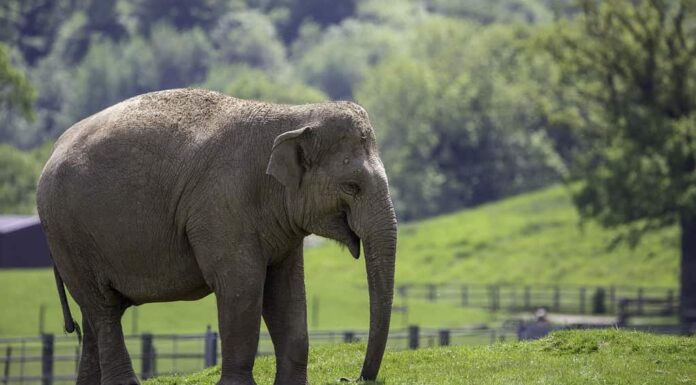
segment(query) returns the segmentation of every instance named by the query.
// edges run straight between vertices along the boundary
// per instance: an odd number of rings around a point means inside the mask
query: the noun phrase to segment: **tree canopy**
[[[564,77],[564,87],[572,87],[584,118],[576,121],[578,129],[586,138],[585,151],[576,159],[574,176],[581,182],[575,202],[583,216],[597,219],[607,226],[630,226],[629,240],[637,241],[641,233],[652,228],[675,223],[680,223],[682,237],[682,320],[696,322],[696,4],[687,0],[674,1],[648,0],[632,2],[609,0],[599,3],[586,0],[582,3],[583,11],[575,20],[558,22],[543,40],[546,48],[558,62]]]

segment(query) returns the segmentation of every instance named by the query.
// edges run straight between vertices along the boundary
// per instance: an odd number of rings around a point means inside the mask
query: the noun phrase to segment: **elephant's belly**
[[[136,253],[133,249],[128,253],[123,250],[109,258],[111,267],[109,276],[110,286],[134,304],[183,300],[196,300],[208,295],[211,291],[204,279],[193,253],[185,248],[167,248],[163,246],[159,247],[151,247],[149,252]]]
[[[126,275],[121,275],[112,280],[112,287],[131,302],[136,305],[154,302],[163,302],[183,300],[196,300],[204,297],[211,293],[211,290],[203,279],[197,267],[184,274],[176,273],[171,271],[163,272],[161,271],[146,275],[140,274]]]

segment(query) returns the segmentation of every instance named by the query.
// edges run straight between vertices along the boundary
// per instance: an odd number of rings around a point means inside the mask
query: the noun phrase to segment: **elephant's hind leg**
[[[100,383],[101,375],[99,360],[99,354],[96,335],[89,322],[83,313],[83,332],[82,349],[76,385],[92,385]]]
[[[121,317],[126,307],[110,307],[106,308],[91,309],[88,314],[95,333],[97,337],[99,354],[99,361],[101,373],[101,385],[140,385],[131,364],[130,358],[125,345],[121,322]]]

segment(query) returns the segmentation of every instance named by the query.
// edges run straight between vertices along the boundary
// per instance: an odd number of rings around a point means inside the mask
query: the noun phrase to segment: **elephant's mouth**
[[[350,251],[352,256],[357,260],[360,256],[360,244],[361,238],[347,225],[348,235],[348,240],[346,244]]]

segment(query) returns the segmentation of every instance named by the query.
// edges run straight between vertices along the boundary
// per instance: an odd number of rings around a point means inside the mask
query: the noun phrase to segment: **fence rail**
[[[0,338],[0,347],[5,353],[4,359],[0,355],[0,364],[3,370],[0,384],[45,385],[73,384],[75,380],[81,351],[75,338],[70,336],[55,336],[47,334],[35,337]],[[140,368],[139,374],[142,379],[165,375],[195,372],[217,364],[220,353],[220,342],[217,333],[209,329],[204,334],[151,334],[131,335],[124,337],[135,368]],[[417,326],[394,330],[389,334],[388,347],[393,350],[417,349],[425,347],[456,345],[481,345],[518,340],[518,324],[509,324],[499,328],[489,328],[483,325],[471,327],[440,329],[421,328]],[[331,343],[366,341],[369,335],[369,331],[310,331],[309,338],[313,345]],[[669,325],[648,326],[642,325],[629,328],[655,333],[678,334],[686,332],[679,326]],[[258,355],[272,355],[273,350],[268,333],[260,333]],[[579,324],[559,327],[553,329],[614,327],[618,325],[583,325]],[[686,333],[696,332],[693,328]]]
[[[560,285],[556,286],[530,286],[450,284],[412,283],[397,286],[397,294],[403,302],[409,299],[421,299],[433,302],[443,302],[464,307],[474,307],[487,309],[491,311],[528,311],[543,307],[557,313],[590,314],[619,314],[621,310],[620,301],[629,298],[635,305],[634,316],[649,315],[673,315],[677,314],[679,304],[676,289],[663,287],[589,286]],[[654,305],[659,302],[661,307],[657,310]]]
[[[5,385],[15,384],[30,385],[36,384],[47,385],[73,384],[75,380],[81,353],[75,337],[46,334],[41,336],[12,338],[0,338],[0,384]],[[220,343],[218,333],[209,329],[204,334],[152,334],[130,335],[125,337],[126,344],[135,367],[142,379],[163,375],[194,372],[217,364],[220,356]],[[390,349],[399,350],[444,345],[487,344],[506,339],[515,338],[515,330],[491,329],[481,326],[477,327],[450,329],[423,329],[416,327],[392,331],[389,336],[388,345]],[[334,343],[366,341],[369,335],[368,331],[345,330],[347,331],[324,331],[310,332],[309,337],[312,345]],[[268,355],[274,352],[268,333],[261,333],[259,343],[258,355]]]

